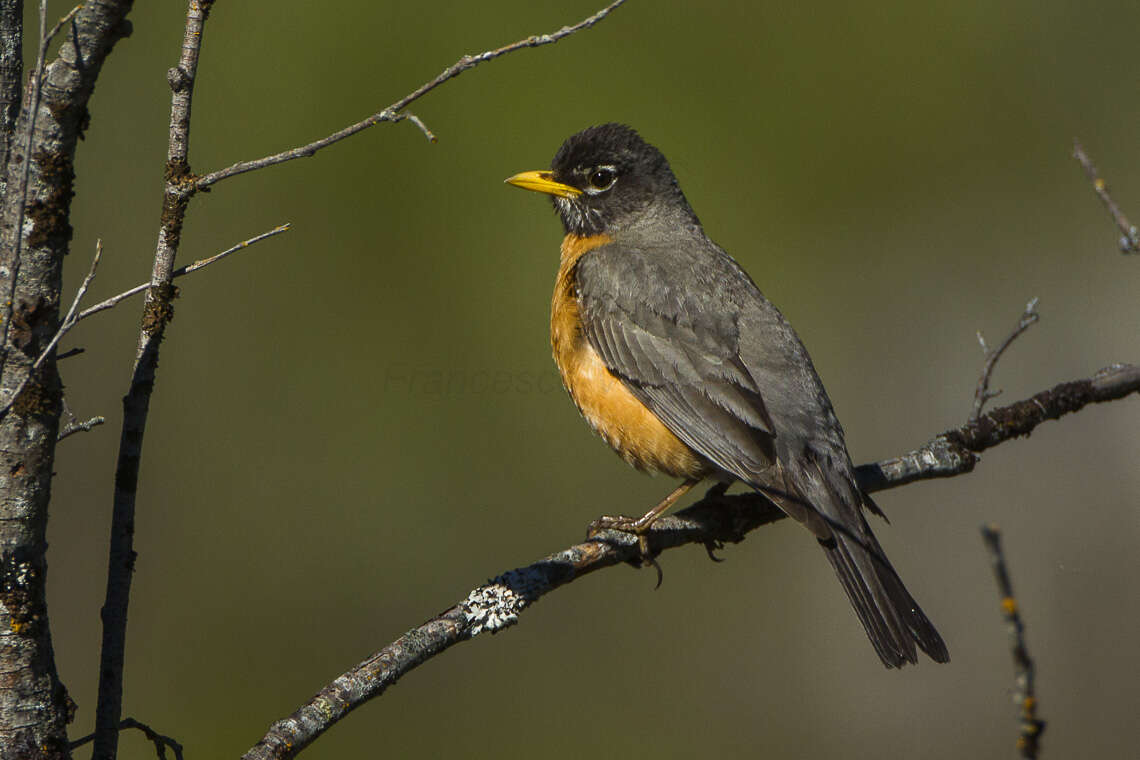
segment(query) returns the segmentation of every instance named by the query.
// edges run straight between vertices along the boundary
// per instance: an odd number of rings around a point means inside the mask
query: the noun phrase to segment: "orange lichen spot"
[[[1004,612],[1008,615],[1012,615],[1016,614],[1018,609],[1016,600],[1012,597],[1004,597],[1001,601],[1001,605]]]
[[[1103,191],[1106,189],[1106,185],[1105,181],[1101,178],[1097,178],[1094,183],[1095,188],[1099,191]]]

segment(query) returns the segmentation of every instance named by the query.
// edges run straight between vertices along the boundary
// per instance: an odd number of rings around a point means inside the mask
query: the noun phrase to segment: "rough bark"
[[[59,55],[45,70],[36,108],[34,71],[15,122],[3,121],[10,114],[0,107],[0,126],[8,128],[4,191],[0,212],[0,351],[0,396],[6,405],[31,372],[33,364],[58,330],[62,267],[72,234],[68,219],[72,190],[74,157],[77,141],[88,120],[87,103],[106,55],[130,29],[125,17],[132,3],[126,0],[89,1],[65,32]],[[46,607],[46,526],[53,463],[61,409],[61,386],[53,356],[49,356],[0,419],[0,758],[69,757],[65,727],[73,707],[56,673]],[[12,63],[4,57],[12,48],[10,39],[0,46],[0,63]],[[10,86],[11,66],[0,69],[3,87]],[[0,25],[3,32],[12,33],[14,26],[10,18]],[[5,3],[0,9],[6,13],[20,4]]]
[[[10,141],[20,109],[20,97],[23,72],[22,60],[23,18],[23,0],[0,0],[0,182],[3,183],[6,172]],[[0,184],[0,196],[5,188]]]

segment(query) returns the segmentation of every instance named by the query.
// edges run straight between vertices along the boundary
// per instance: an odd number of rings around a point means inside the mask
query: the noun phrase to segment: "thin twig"
[[[1001,390],[992,392],[988,390],[993,370],[1003,354],[1015,340],[1033,324],[1040,320],[1040,315],[1037,311],[1038,298],[1033,298],[1027,304],[1016,327],[997,348],[993,350],[989,349],[981,332],[977,331],[977,338],[983,351],[984,359],[983,369],[977,383],[972,412],[967,420],[974,423],[980,416],[987,401],[1001,394]]]
[[[981,527],[983,539],[988,551],[1001,597],[1001,607],[1011,645],[1015,674],[1014,700],[1021,708],[1017,747],[1022,758],[1037,758],[1040,747],[1040,739],[1046,725],[1045,721],[1039,719],[1036,712],[1037,704],[1035,693],[1035,667],[1026,644],[1023,624],[1002,549],[1000,531],[995,524]]]
[[[154,744],[157,757],[161,760],[166,760],[166,750],[168,746],[173,752],[176,760],[183,760],[183,746],[173,738],[160,734],[144,723],[128,717],[122,720],[119,725],[119,730],[134,728],[143,732],[147,738]],[[92,741],[95,736],[94,732],[69,743],[69,749],[75,750]]]
[[[105,417],[101,416],[95,416],[84,422],[80,423],[67,423],[57,436],[57,442],[61,441],[77,433],[83,432],[87,432],[96,427],[105,423]]]
[[[23,379],[14,390],[9,399],[0,409],[0,417],[7,413],[47,358],[55,349],[61,339],[78,321],[77,311],[80,303],[94,279],[102,254],[102,242],[98,239],[95,253],[88,273],[82,282],[64,319],[59,328],[48,344],[39,355]]]
[[[514,569],[473,590],[463,601],[408,632],[333,681],[292,715],[273,724],[260,742],[243,756],[244,760],[281,760],[291,758],[354,709],[376,697],[414,668],[454,645],[486,632],[493,633],[517,623],[521,613],[544,595],[591,572],[643,557],[637,536],[607,530],[592,539],[546,557],[526,567]],[[973,469],[976,452],[1029,432],[1039,423],[1079,409],[1083,406],[1140,392],[1140,365],[1113,365],[1089,379],[1062,384],[1026,400],[991,411],[976,422],[938,436],[931,444],[904,457],[857,468],[861,489],[879,491],[926,478],[960,474]],[[659,519],[645,534],[652,554],[687,544],[699,544],[710,550],[742,540],[749,531],[784,518],[785,514],[759,493],[725,496],[713,489],[705,498],[677,514]]]
[[[84,6],[81,2],[60,19],[47,34],[42,46],[41,54],[46,57],[46,49],[55,36],[62,30],[63,26],[70,22]]]
[[[1119,241],[1120,250],[1125,253],[1140,253],[1140,230],[1131,223],[1110,195],[1108,191],[1107,183],[1099,175],[1096,168],[1078,140],[1074,139],[1073,157],[1081,164],[1096,193],[1109,212],[1122,235]]]
[[[312,156],[319,150],[382,122],[395,123],[406,119],[416,124],[432,142],[436,141],[434,134],[423,125],[419,118],[407,113],[403,109],[429,92],[466,71],[480,64],[522,49],[552,44],[579,31],[592,27],[626,1],[616,0],[589,17],[571,26],[565,26],[553,33],[528,37],[500,48],[473,55],[465,55],[433,79],[380,111],[357,123],[340,130],[326,137],[296,148],[259,159],[237,163],[227,168],[198,177],[192,186],[194,190],[201,190],[229,177],[275,165],[299,158]]]
[[[438,139],[434,134],[419,117],[411,113],[406,113],[406,118],[418,127],[428,140],[433,143],[438,142]]]
[[[291,223],[285,223],[271,230],[245,240],[209,258],[197,261],[174,270],[172,277],[178,278],[214,263],[237,252],[244,250],[254,244],[287,231],[291,228]],[[141,284],[99,303],[85,309],[77,315],[76,321],[80,321],[99,312],[112,308],[122,301],[130,297],[145,292],[151,285],[150,281]]]

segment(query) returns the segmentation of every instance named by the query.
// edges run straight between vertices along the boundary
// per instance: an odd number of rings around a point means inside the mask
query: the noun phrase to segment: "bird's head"
[[[550,195],[567,233],[583,236],[601,234],[613,235],[643,226],[659,218],[681,215],[693,224],[697,222],[664,156],[658,149],[644,141],[636,131],[625,125],[611,123],[588,128],[568,138],[555,155],[549,171],[529,171],[512,176],[505,181],[516,186]]]

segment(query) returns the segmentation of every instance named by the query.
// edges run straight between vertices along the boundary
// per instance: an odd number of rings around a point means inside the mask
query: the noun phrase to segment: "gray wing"
[[[576,277],[584,335],[609,369],[682,441],[724,471],[751,484],[775,463],[775,429],[758,382],[740,356],[740,315],[762,296],[744,272],[726,255],[716,250],[691,250],[675,247],[632,251],[611,243],[584,256],[577,265]]]
[[[678,438],[727,473],[762,490],[793,518],[805,524],[819,540],[884,665],[895,667],[916,661],[915,643],[939,663],[949,660],[946,646],[891,567],[860,511],[863,506],[875,507],[856,486],[841,427],[805,350],[790,326],[729,256],[709,242],[690,239],[686,244],[630,249],[610,243],[582,257],[576,268],[583,334],[607,366]]]

